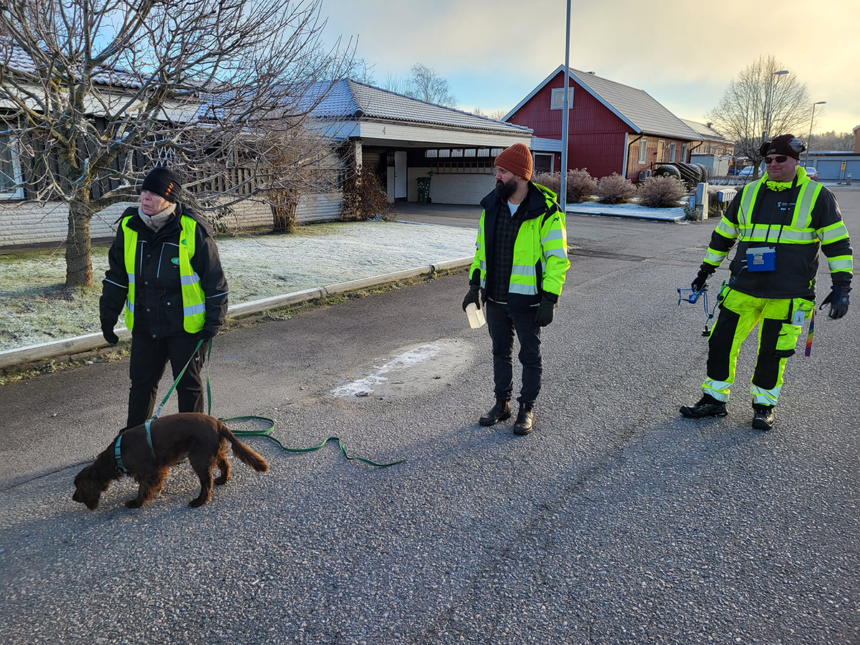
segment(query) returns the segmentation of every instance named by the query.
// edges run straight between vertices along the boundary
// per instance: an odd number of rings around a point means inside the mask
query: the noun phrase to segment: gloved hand
[[[110,321],[106,319],[101,319],[101,328],[104,339],[111,345],[115,345],[118,343],[119,339],[113,330],[113,329],[117,321]]]
[[[545,298],[541,300],[541,301],[537,309],[536,318],[536,323],[541,327],[548,326],[553,320],[555,303]]]
[[[700,269],[697,276],[691,284],[691,288],[696,292],[700,291],[704,288],[709,277],[713,274],[713,270],[709,271],[705,269]]]
[[[465,297],[463,301],[462,307],[464,311],[469,304],[475,304],[476,307],[480,309],[481,308],[480,301],[480,286],[478,285],[472,284],[467,295]]]
[[[831,304],[830,308],[829,317],[833,319],[839,319],[846,315],[849,305],[849,293],[852,287],[840,285],[833,285],[831,293],[825,299],[820,306],[819,310],[823,309],[826,304]]]
[[[204,329],[199,334],[199,338],[203,340],[204,344],[210,340],[216,335],[216,331]]]

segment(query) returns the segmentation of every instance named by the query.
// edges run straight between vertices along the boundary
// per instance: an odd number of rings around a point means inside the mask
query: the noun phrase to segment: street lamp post
[[[772,77],[779,75],[784,75],[790,72],[787,70],[781,70],[772,73],[770,81],[768,96],[766,103],[766,119],[763,137],[763,141],[768,141],[770,122],[772,107],[772,98],[774,81]]]
[[[809,136],[807,142],[806,161],[806,165],[808,165],[808,158],[811,145],[812,132],[814,120],[815,106],[821,104],[826,104],[826,101],[821,101],[813,103],[812,114],[810,125],[810,131]]]

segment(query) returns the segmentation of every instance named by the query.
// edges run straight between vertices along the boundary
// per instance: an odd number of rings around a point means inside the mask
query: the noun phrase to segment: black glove
[[[698,272],[697,276],[691,284],[691,288],[696,292],[701,291],[705,287],[706,283],[709,278],[714,272],[713,268],[709,271],[703,267]]]
[[[537,309],[536,318],[536,323],[541,327],[548,326],[553,320],[555,303],[545,298],[541,300],[541,301]]]
[[[831,293],[825,299],[820,306],[819,310],[823,309],[826,304],[831,304],[830,308],[829,317],[833,319],[839,319],[846,315],[849,305],[849,293],[852,287],[840,285],[833,285]]]
[[[469,304],[474,304],[479,309],[481,308],[480,301],[480,286],[478,285],[472,284],[467,295],[465,297],[463,301],[462,307],[464,312]]]
[[[110,321],[102,318],[101,323],[101,328],[104,339],[111,345],[115,345],[118,343],[119,339],[113,330],[113,329],[117,321]]]
[[[199,334],[199,338],[203,340],[204,344],[210,340],[216,335],[216,331],[204,329]]]

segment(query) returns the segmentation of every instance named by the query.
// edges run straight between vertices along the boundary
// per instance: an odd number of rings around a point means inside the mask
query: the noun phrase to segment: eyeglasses
[[[773,157],[765,157],[764,161],[768,165],[772,164],[775,160],[778,163],[784,163],[789,158],[784,155],[778,155]]]

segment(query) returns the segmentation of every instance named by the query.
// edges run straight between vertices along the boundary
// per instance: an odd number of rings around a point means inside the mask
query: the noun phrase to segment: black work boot
[[[479,420],[480,425],[485,426],[491,426],[498,422],[498,421],[505,420],[511,417],[511,409],[509,401],[501,399],[497,399],[495,405],[483,416]]]
[[[531,433],[533,429],[533,417],[532,406],[521,404],[513,430],[514,434],[521,436]]]
[[[721,417],[727,415],[726,403],[718,400],[708,394],[704,394],[702,398],[693,406],[682,406],[679,411],[681,415],[687,418],[697,419],[712,416],[717,416]]]
[[[753,404],[755,414],[752,423],[752,427],[758,430],[767,431],[772,429],[774,424],[774,406],[770,406],[755,404]]]

